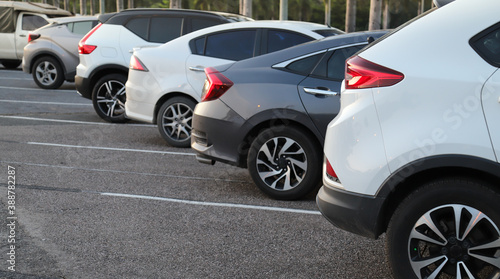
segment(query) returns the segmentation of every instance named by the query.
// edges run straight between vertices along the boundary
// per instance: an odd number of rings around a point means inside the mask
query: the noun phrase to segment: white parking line
[[[127,174],[134,175],[140,175],[158,177],[163,177],[183,179],[197,180],[218,181],[227,182],[248,183],[252,183],[248,180],[244,180],[228,179],[205,177],[190,176],[186,176],[163,174],[149,173],[129,171],[112,170],[89,168],[76,167],[60,165],[54,165],[44,164],[32,163],[13,161],[0,161],[2,163],[22,165],[40,167],[56,168],[61,169],[65,169],[96,172],[111,173]]]
[[[1,100],[0,98],[0,102],[19,103],[39,104],[50,105],[59,105],[78,106],[92,106],[92,104],[73,103],[69,103],[53,102],[48,102],[30,101],[11,100]]]
[[[20,90],[37,91],[47,91],[46,89],[36,88],[28,88],[16,87],[0,86],[1,89],[7,89]],[[60,92],[76,92],[76,90],[62,89],[58,89],[55,91]]]
[[[73,120],[50,119],[44,118],[38,118],[30,117],[18,116],[0,115],[0,118],[18,119],[23,120],[37,121],[56,122],[65,123],[78,124],[99,125],[104,125],[108,126],[113,125],[125,125],[129,126],[148,127],[156,127],[155,125],[149,124],[116,124],[112,123],[96,122],[79,121]]]
[[[198,201],[186,200],[169,198],[139,195],[128,194],[112,193],[101,192],[100,195],[109,196],[140,199],[153,200],[187,204],[191,205],[212,206],[232,208],[237,208],[250,209],[271,211],[280,212],[285,212],[294,213],[305,214],[322,215],[319,211],[288,208],[262,206],[260,206],[243,204],[225,203],[206,202]]]
[[[6,77],[0,77],[0,79],[4,79],[15,80],[33,80],[30,78],[22,78]]]
[[[34,142],[27,142],[27,144],[34,145],[50,146],[57,147],[73,148],[88,149],[104,150],[119,151],[133,152],[150,153],[162,154],[177,155],[192,156],[197,155],[193,153],[173,152],[165,151],[145,150],[135,149],[113,148],[108,147],[86,146],[71,145],[59,144],[48,143]]]

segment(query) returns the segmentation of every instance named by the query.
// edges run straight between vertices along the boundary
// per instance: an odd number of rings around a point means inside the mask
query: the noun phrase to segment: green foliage
[[[288,20],[295,20],[313,22],[325,24],[325,11],[326,3],[330,0],[288,0]],[[400,25],[418,15],[419,5],[422,0],[384,0],[384,5],[389,5],[389,13],[390,23],[389,28],[394,28]],[[220,11],[234,13],[239,13],[239,4],[240,0],[182,0],[182,8],[189,9]],[[259,20],[279,20],[280,0],[252,0],[252,10],[253,18]],[[331,0],[331,26],[344,30],[345,24],[346,0]],[[370,7],[370,0],[357,0],[356,17],[356,30],[366,30],[368,26]],[[134,7],[141,8],[170,8],[170,0],[134,0]],[[116,12],[116,0],[101,0],[105,2],[105,13]],[[79,13],[80,0],[69,0],[69,10],[73,12]],[[94,11],[99,14],[99,0],[93,0]],[[431,9],[432,0],[425,0],[425,10]],[[90,13],[91,0],[87,0],[87,13]],[[123,0],[125,9],[129,8],[128,5],[128,0]],[[65,1],[59,0],[61,8]]]

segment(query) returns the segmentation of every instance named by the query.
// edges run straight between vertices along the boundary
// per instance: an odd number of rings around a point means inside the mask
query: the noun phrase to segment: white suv
[[[329,125],[325,141],[324,184],[317,196],[318,207],[326,218],[340,228],[365,236],[375,238],[386,232],[388,258],[395,278],[500,278],[500,124],[500,14],[500,0],[458,0],[410,22],[346,61],[346,76],[341,94],[341,111]]]
[[[101,15],[98,19],[101,23],[93,29],[80,41],[79,48],[80,63],[76,70],[75,83],[78,93],[85,98],[92,99],[95,110],[100,117],[109,122],[125,122],[124,105],[126,99],[125,86],[132,49],[137,46],[157,46],[183,35],[193,31],[215,25],[231,22],[253,20],[243,16],[225,13],[190,10],[160,9],[132,9],[117,13]]]

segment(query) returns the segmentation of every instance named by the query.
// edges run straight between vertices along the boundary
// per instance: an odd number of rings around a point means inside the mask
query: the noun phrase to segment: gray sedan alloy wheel
[[[319,150],[315,144],[308,139],[306,132],[292,127],[279,126],[264,130],[253,142],[248,155],[248,166],[251,177],[259,188],[268,195],[276,199],[280,199],[289,200],[301,198],[316,188],[319,184],[321,174]]]

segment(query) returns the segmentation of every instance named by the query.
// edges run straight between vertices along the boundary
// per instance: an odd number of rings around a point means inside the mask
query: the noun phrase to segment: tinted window
[[[345,62],[347,58],[348,58],[361,49],[364,46],[355,46],[339,49],[334,51],[333,55],[329,59],[327,65],[327,77],[331,79],[343,80],[345,75]]]
[[[294,32],[290,32],[281,30],[268,30],[268,53],[287,48],[296,45],[307,42],[312,40],[312,38]]]
[[[500,67],[500,24],[498,24],[482,32],[471,39],[471,44],[478,54],[489,63],[497,67]]]
[[[78,22],[70,23],[67,25],[69,30],[73,33],[78,34],[84,35],[88,33],[97,23],[97,21],[81,21],[83,22]]]
[[[183,18],[171,17],[172,18],[166,17],[153,17],[151,20],[151,27],[149,39],[148,41],[153,42],[160,43],[164,43],[181,36],[183,22]]]
[[[197,54],[202,55],[204,54],[205,38],[206,37],[201,37],[203,38],[199,38],[194,41],[194,45],[193,54]]]
[[[190,31],[194,31],[208,27],[220,24],[221,22],[217,20],[213,19],[203,18],[193,18],[192,21],[192,30]]]
[[[138,36],[145,40],[147,40],[148,36],[148,32],[149,18],[143,17],[139,18],[134,18],[127,22],[128,23],[124,26]]]
[[[289,70],[298,73],[298,74],[309,75],[317,64],[319,60],[323,57],[324,53],[320,53],[320,54],[313,55],[293,62],[285,68]]]
[[[207,37],[205,55],[207,56],[231,60],[237,61],[252,57],[253,57],[256,32],[255,30],[244,30],[240,31],[233,31],[215,34]]]
[[[35,15],[24,15],[22,21],[22,30],[32,31],[45,25],[49,23],[42,17]]]

